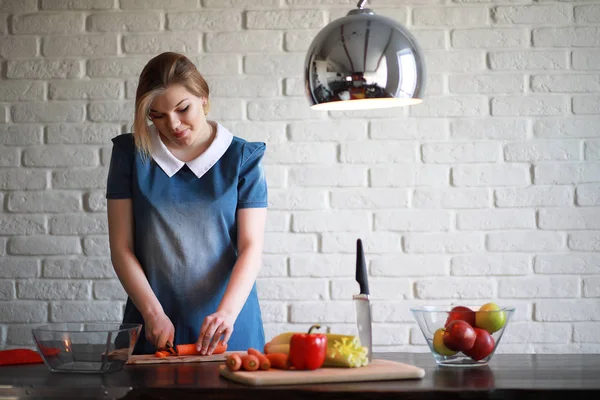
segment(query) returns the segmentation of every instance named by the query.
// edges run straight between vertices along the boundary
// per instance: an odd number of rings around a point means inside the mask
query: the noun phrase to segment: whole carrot
[[[196,350],[196,345],[195,343],[193,344],[180,344],[176,346],[177,352],[180,355],[197,355],[201,354]]]
[[[253,355],[257,357],[259,361],[259,368],[262,370],[267,370],[271,367],[271,363],[267,357],[262,353],[256,349],[250,347],[247,351],[249,355]]]
[[[264,371],[268,370],[271,366],[271,362],[264,354],[257,350],[252,348],[248,348],[248,354],[252,355],[257,357],[260,365],[260,369]]]
[[[253,355],[247,355],[241,356],[242,362],[242,366],[245,370],[250,371],[255,371],[259,369],[259,361],[257,357]]]
[[[254,348],[248,348],[247,353],[251,355],[253,355],[264,354],[262,353],[258,350]]]
[[[288,355],[284,353],[269,353],[271,354],[266,354],[265,357],[270,361],[271,367],[278,369],[289,369],[290,363],[289,365]]]
[[[224,353],[227,349],[227,344],[223,344],[223,342],[218,342],[217,347],[216,345],[215,349],[212,354],[220,354]]]
[[[240,354],[238,353],[232,353],[227,357],[226,362],[227,366],[230,370],[235,371],[239,370],[242,366],[242,359]]]
[[[201,355],[196,349],[196,343],[192,344],[181,344],[176,346],[178,355]],[[227,345],[219,342],[212,354],[221,354],[225,352],[227,348]]]

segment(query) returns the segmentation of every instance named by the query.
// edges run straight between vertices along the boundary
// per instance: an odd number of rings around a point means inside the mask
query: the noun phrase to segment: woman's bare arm
[[[261,266],[267,208],[246,208],[238,210],[238,235],[237,239],[238,251],[238,257],[233,269],[226,291],[216,312],[205,319],[201,328],[198,341],[202,353],[211,354],[216,347],[222,334],[224,344],[228,341],[233,331],[233,325],[245,303],[258,275]]]
[[[108,199],[107,204],[107,209],[109,229],[109,239],[112,263],[118,277],[126,292],[146,322],[146,337],[159,347],[163,347],[166,340],[173,342],[173,329],[170,321],[166,322],[163,309],[152,289],[137,258],[134,253],[133,245],[134,230],[132,204],[131,199]],[[171,327],[165,327],[170,323]]]

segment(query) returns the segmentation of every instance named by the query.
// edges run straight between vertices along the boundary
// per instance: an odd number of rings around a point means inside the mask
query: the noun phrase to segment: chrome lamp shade
[[[305,89],[311,108],[318,110],[354,110],[395,107],[421,103],[424,89],[425,68],[421,52],[416,41],[407,29],[393,19],[376,15],[371,9],[363,9],[361,0],[359,8],[349,12],[347,16],[333,21],[319,32],[311,44],[305,60]]]

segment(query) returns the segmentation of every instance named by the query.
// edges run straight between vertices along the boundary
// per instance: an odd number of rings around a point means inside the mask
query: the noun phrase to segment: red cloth
[[[0,351],[0,365],[7,365],[28,364],[43,363],[43,359],[38,352],[28,349],[13,349],[7,350]]]

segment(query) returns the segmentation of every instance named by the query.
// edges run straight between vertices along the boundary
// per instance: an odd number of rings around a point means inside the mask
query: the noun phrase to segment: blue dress
[[[175,327],[175,344],[196,343],[204,318],[215,312],[222,299],[237,257],[237,209],[267,207],[267,186],[261,162],[266,147],[264,143],[247,141],[234,136],[218,123],[216,136],[208,149],[196,159],[184,163],[174,157],[162,142],[154,126],[150,126],[152,137],[152,157],[143,158],[135,147],[132,134],[123,134],[112,139],[113,147],[107,183],[107,199],[132,199],[134,220],[134,251],[156,296]],[[245,350],[250,347],[262,349],[265,343],[262,319],[255,284],[234,325],[234,331],[228,343],[228,350]],[[125,323],[144,323],[142,315],[128,298],[123,319]],[[152,343],[147,343],[143,329],[134,350],[134,354],[147,354],[157,351]]]

